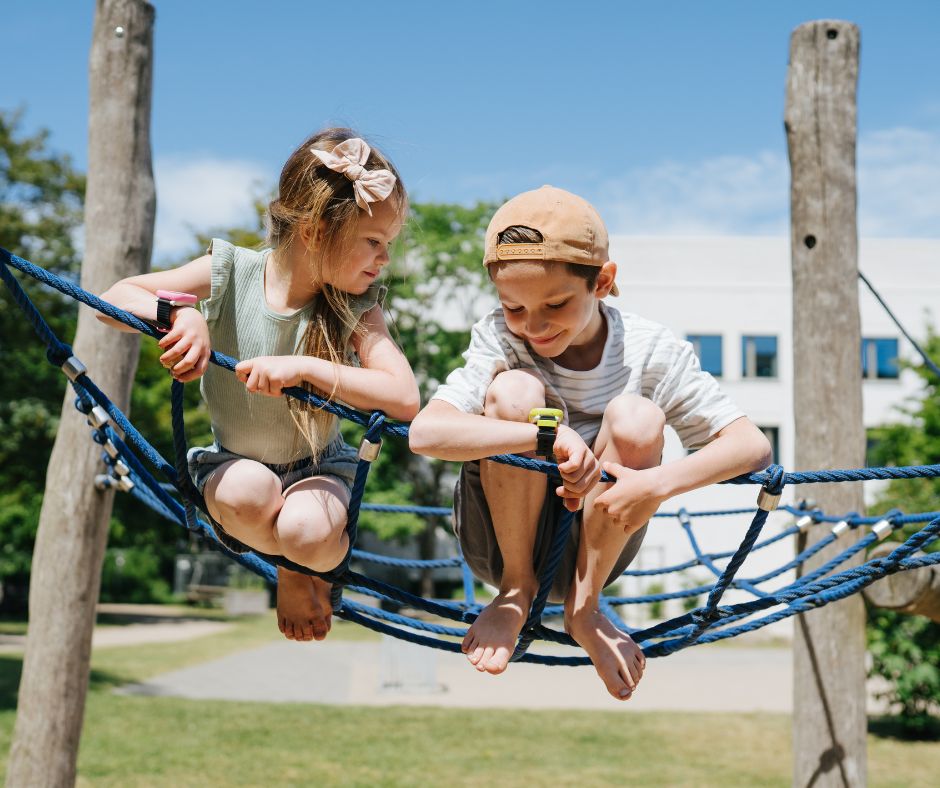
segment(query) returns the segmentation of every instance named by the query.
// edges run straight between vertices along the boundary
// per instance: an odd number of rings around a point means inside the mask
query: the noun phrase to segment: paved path
[[[469,708],[604,709],[715,711],[759,711],[789,713],[792,684],[790,651],[777,648],[700,647],[648,662],[646,675],[634,698],[625,705],[609,697],[592,669],[513,664],[503,676],[480,675],[459,655],[437,652],[387,638],[380,642],[332,642],[312,643],[276,642],[162,676],[120,691],[130,694],[179,696],[184,698],[366,705],[432,705]]]
[[[178,621],[168,620],[160,623],[138,623],[119,626],[101,626],[94,629],[92,639],[93,647],[103,647],[170,642],[193,639],[215,634],[231,628],[232,624],[225,622],[201,620],[188,620]],[[20,653],[25,647],[26,635],[0,635],[0,653]]]

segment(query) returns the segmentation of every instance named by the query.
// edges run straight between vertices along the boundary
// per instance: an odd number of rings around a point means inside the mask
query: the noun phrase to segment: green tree
[[[482,261],[485,228],[496,206],[485,202],[470,206],[420,203],[412,205],[412,214],[388,277],[389,293],[386,304],[393,331],[417,377],[422,403],[426,403],[450,372],[462,364],[461,355],[469,343],[469,328],[481,307],[481,296],[489,285]],[[456,475],[457,465],[413,455],[404,440],[386,441],[381,460],[372,471],[369,500],[427,506],[450,506],[453,486],[447,482]],[[444,524],[439,517],[420,518],[407,515],[366,515],[362,522],[385,536],[411,534],[419,536],[421,558],[433,558],[436,530]],[[430,572],[423,573],[422,594],[432,594]]]
[[[67,379],[45,359],[45,350],[4,286],[0,295],[0,366],[5,371],[0,381],[0,580],[7,607],[24,605],[31,551],[38,519],[46,466],[53,442]],[[73,167],[69,157],[50,150],[47,130],[28,134],[21,129],[22,112],[0,111],[0,246],[59,274],[74,275],[78,266],[77,232],[82,220],[84,176]],[[16,277],[56,333],[67,342],[73,333],[78,308],[73,302],[26,277]]]
[[[940,625],[924,617],[907,615],[868,606],[868,639],[872,660],[871,672],[887,680],[889,688],[883,695],[899,713],[896,722],[902,733],[913,736],[940,735],[940,720],[933,716],[940,702]],[[901,408],[902,420],[870,431],[870,463],[874,465],[912,465],[940,463],[940,380],[925,366],[910,366],[924,380],[921,398]],[[890,481],[873,508],[873,513],[883,513],[895,507],[909,513],[940,510],[940,479],[921,479]],[[931,326],[924,349],[931,358],[940,359],[940,338]],[[902,542],[918,530],[923,524],[910,524],[892,534],[892,539]],[[935,541],[924,548],[925,552],[940,550],[940,542]]]

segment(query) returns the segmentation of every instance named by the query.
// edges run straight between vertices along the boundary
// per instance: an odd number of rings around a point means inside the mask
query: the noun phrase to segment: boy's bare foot
[[[332,611],[330,601],[331,584],[324,580],[278,567],[277,610],[278,628],[288,639],[301,641],[324,640],[331,627],[331,619]]]
[[[516,641],[528,615],[534,594],[517,589],[512,589],[505,592],[500,592],[482,611],[470,627],[461,645],[462,650],[478,671],[498,674],[504,671],[515,648]]]
[[[566,615],[565,625],[568,632],[587,653],[610,694],[618,700],[629,700],[645,669],[645,657],[635,642],[598,610],[590,610],[570,617]]]

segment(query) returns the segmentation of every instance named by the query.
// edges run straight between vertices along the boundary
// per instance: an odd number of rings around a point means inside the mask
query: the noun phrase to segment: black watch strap
[[[174,305],[170,300],[163,298],[157,298],[157,314],[156,323],[157,327],[165,331],[168,331],[173,327],[170,319],[171,311]]]
[[[536,453],[540,456],[551,462],[555,462],[553,450],[554,445],[557,434],[557,428],[550,428],[541,426],[538,428]]]
[[[537,425],[537,438],[536,453],[551,462],[555,462],[553,449],[557,434],[557,429],[564,416],[563,411],[551,408],[533,408],[529,414],[529,422]]]

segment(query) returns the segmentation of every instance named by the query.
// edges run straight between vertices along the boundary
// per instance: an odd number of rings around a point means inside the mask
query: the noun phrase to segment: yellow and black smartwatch
[[[562,410],[551,408],[533,408],[528,415],[529,422],[535,424],[538,428],[536,453],[540,456],[551,462],[555,461],[553,449],[557,434],[557,429],[563,418],[564,414]]]

